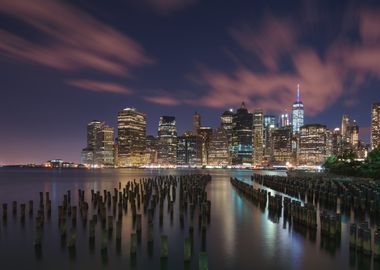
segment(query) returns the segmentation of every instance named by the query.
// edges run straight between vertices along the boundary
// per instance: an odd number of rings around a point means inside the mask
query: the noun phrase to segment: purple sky
[[[40,162],[55,158],[79,162],[81,149],[85,146],[86,123],[94,119],[103,120],[116,127],[117,112],[124,107],[134,107],[148,115],[148,134],[156,135],[159,115],[175,115],[177,119],[179,133],[191,128],[191,117],[196,110],[201,114],[203,125],[218,127],[220,114],[227,108],[237,108],[243,100],[251,111],[261,107],[267,114],[277,114],[290,109],[295,100],[297,83],[301,85],[301,96],[305,105],[306,123],[321,123],[333,128],[340,125],[342,114],[347,113],[360,124],[362,140],[369,141],[370,105],[380,99],[380,7],[377,1],[345,1],[341,0],[317,1],[232,1],[176,0],[116,0],[112,1],[94,0],[59,1],[55,0],[0,0],[0,118],[2,126],[0,134],[0,164]]]

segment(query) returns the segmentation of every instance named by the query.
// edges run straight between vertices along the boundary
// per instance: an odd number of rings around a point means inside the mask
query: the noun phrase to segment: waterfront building
[[[230,164],[230,158],[228,146],[229,146],[228,139],[226,132],[223,128],[218,128],[213,130],[209,145],[208,161],[208,165],[215,166],[226,166]]]
[[[300,98],[300,87],[298,83],[297,90],[297,94],[296,101],[297,102],[293,103],[292,110],[292,120],[293,134],[299,133],[300,127],[304,125],[304,105]]]
[[[83,149],[81,153],[81,163],[87,165],[95,165],[95,156],[96,144],[97,134],[102,125],[105,123],[97,120],[93,120],[87,124],[87,144],[86,148]]]
[[[193,129],[193,133],[194,135],[198,135],[198,132],[201,126],[201,118],[200,113],[199,115],[196,111],[195,114],[194,113],[192,121]]]
[[[263,143],[264,156],[264,160],[269,161],[271,158],[272,153],[271,152],[271,138],[270,133],[273,129],[277,127],[276,121],[276,117],[272,115],[265,115],[264,118],[264,132],[263,137],[264,145]]]
[[[252,136],[253,138],[253,114],[248,112],[248,111],[243,101],[241,106],[234,115],[234,125],[232,139],[232,150],[233,154],[232,159],[232,165],[252,165],[252,153],[253,147],[252,145],[253,141]]]
[[[114,166],[114,128],[110,127],[103,122],[95,120],[87,124],[87,146],[82,150],[81,157],[81,163],[86,165],[93,166]]]
[[[118,112],[118,166],[124,167],[133,166],[139,166],[147,164],[146,145],[146,114],[137,111],[133,108],[126,108]]]
[[[161,116],[159,122],[158,131],[157,154],[157,160],[158,164],[163,165],[175,165],[177,161],[177,136],[176,121],[174,116]]]
[[[146,151],[149,157],[148,159],[148,163],[151,164],[156,164],[157,162],[157,149],[158,139],[155,137],[150,135],[146,137]]]
[[[292,126],[287,126],[285,127],[273,128],[270,132],[271,151],[272,155],[271,160],[273,164],[278,165],[285,165],[293,162],[292,141]]]
[[[333,154],[333,130],[331,130],[326,128],[326,157],[334,155]],[[297,155],[297,159],[298,161],[298,157]]]
[[[97,120],[94,120],[87,124],[87,148],[91,149],[95,149],[97,144],[97,134],[101,127],[105,125],[105,123]]]
[[[263,161],[264,149],[264,137],[263,139],[264,131],[264,117],[263,112],[262,110],[258,110],[254,112],[253,117],[253,165],[261,165]]]
[[[335,128],[331,133],[331,155],[337,156],[341,154],[342,154],[342,137],[341,133],[340,128]]]
[[[201,141],[201,151],[202,165],[207,165],[208,163],[209,145],[212,134],[212,128],[210,127],[200,127],[200,128],[198,132],[198,136],[200,137]]]
[[[374,103],[372,107],[371,114],[371,148],[372,150],[379,146],[380,146],[380,103]]]
[[[234,119],[234,114],[233,109],[228,109],[230,110],[227,110],[222,114],[220,118],[221,122],[221,128],[225,130],[226,135],[228,139],[228,147],[230,159],[232,158],[233,154],[232,149],[232,143],[233,131],[235,126]],[[231,164],[231,159],[230,161]]]
[[[201,166],[202,162],[202,141],[200,137],[201,136],[197,136],[188,134],[185,134],[181,136],[178,136],[177,141],[177,165],[184,166]]]
[[[95,155],[95,164],[99,166],[113,166],[115,165],[114,158],[114,128],[109,126],[105,124],[103,124],[99,129],[97,132],[96,140]]]
[[[91,166],[95,165],[95,154],[93,149],[85,148],[81,150],[81,164],[82,164],[86,165]]]
[[[119,150],[118,139],[116,136],[114,143],[114,163],[117,167],[119,163],[119,158],[118,160],[119,154]]]
[[[315,124],[304,125],[304,126],[300,128],[300,132],[299,137],[300,135],[299,144],[300,144],[299,151],[298,163],[301,165],[321,165],[323,164],[328,153],[327,148],[327,139],[326,132],[327,130],[325,125]]]

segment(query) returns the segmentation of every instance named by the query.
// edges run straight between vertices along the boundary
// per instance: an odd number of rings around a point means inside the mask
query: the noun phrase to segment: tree
[[[337,156],[331,156],[327,158],[323,166],[327,171],[336,174],[340,175],[353,176],[359,176],[361,173],[361,167],[362,163],[358,161],[355,161],[356,157],[355,153],[351,150],[346,150],[341,154]]]
[[[380,146],[376,148],[369,153],[361,169],[362,173],[366,176],[375,178],[380,179]]]

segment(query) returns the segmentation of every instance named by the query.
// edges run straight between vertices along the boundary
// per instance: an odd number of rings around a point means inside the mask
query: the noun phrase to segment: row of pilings
[[[200,252],[198,256],[198,269],[208,269],[208,261],[206,240],[208,226],[211,221],[211,202],[208,198],[206,188],[211,179],[210,174],[193,174],[178,176],[159,176],[152,178],[144,178],[127,182],[125,186],[119,185],[112,190],[92,190],[86,202],[85,190],[77,189],[77,196],[75,201],[71,189],[63,195],[62,201],[58,202],[56,217],[58,230],[57,234],[62,246],[66,246],[70,254],[75,257],[75,253],[77,242],[77,227],[79,222],[85,229],[91,250],[95,249],[95,240],[100,242],[100,253],[103,262],[108,262],[109,239],[115,239],[117,247],[121,247],[123,225],[130,219],[133,225],[133,231],[130,235],[130,255],[133,263],[137,263],[136,259],[140,244],[142,228],[146,226],[148,247],[153,248],[155,226],[162,227],[166,218],[172,225],[175,214],[179,220],[179,225],[186,235],[183,245],[184,264],[188,266],[191,260],[196,256],[193,252],[195,230],[200,234]],[[36,252],[41,252],[44,244],[44,229],[47,223],[52,217],[52,203],[49,192],[40,192],[35,214],[35,203],[32,199],[26,204],[13,201],[11,205],[11,215],[25,225],[27,214],[34,224],[34,245]],[[162,262],[170,258],[168,243],[168,235],[160,235],[160,256]],[[8,218],[8,203],[2,203],[2,212],[3,226],[6,226]],[[154,221],[158,214],[158,224]],[[131,214],[127,215],[130,210]]]
[[[338,202],[342,211],[346,211],[354,210],[358,216],[367,214],[372,217],[380,217],[380,183],[372,180],[365,179],[361,180],[357,179],[352,181],[346,180],[333,179],[322,177],[314,177],[280,176],[271,176],[254,174],[251,178],[251,180],[261,185],[295,198],[328,209],[336,209]]]
[[[330,195],[324,196],[319,193],[318,184],[313,185],[318,192],[313,191],[313,200],[308,200],[304,203],[296,199],[294,200],[288,197],[277,194],[273,196],[265,189],[255,189],[251,184],[241,181],[236,178],[231,178],[229,182],[236,188],[246,197],[254,202],[258,202],[261,207],[266,207],[268,202],[268,211],[276,211],[280,216],[283,209],[284,219],[295,225],[314,231],[318,231],[318,225],[322,237],[333,240],[339,240],[341,236],[342,224],[341,214],[332,211],[322,210],[319,215],[319,224],[317,207],[321,197],[335,197],[334,192]],[[350,224],[350,247],[360,253],[370,256],[374,255],[374,258],[380,260],[380,228],[371,235],[371,231],[367,222],[358,226],[357,224]],[[291,179],[290,180],[285,177],[255,175],[251,177],[255,182],[279,192],[292,196],[297,195],[296,197],[305,200],[309,195],[302,196],[301,193],[307,194],[309,190],[305,189],[306,184],[303,181]],[[301,188],[294,184],[302,182]],[[286,180],[283,185],[280,180]],[[376,201],[376,197],[372,198]],[[374,241],[370,241],[373,237]],[[321,191],[324,188],[320,187]]]

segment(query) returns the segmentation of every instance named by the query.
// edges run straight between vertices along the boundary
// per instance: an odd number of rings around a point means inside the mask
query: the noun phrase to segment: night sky
[[[191,128],[191,117],[196,110],[202,115],[202,125],[218,127],[221,112],[230,107],[237,108],[244,100],[250,110],[261,108],[268,114],[278,114],[285,110],[291,111],[291,105],[295,100],[297,83],[300,84],[302,99],[305,105],[306,123],[321,123],[333,128],[340,125],[342,114],[347,113],[360,124],[362,139],[368,141],[371,103],[380,100],[380,1],[345,1],[341,0],[311,1],[266,1],[148,0],[78,0],[74,1],[36,0],[0,0],[0,164],[40,162],[55,158],[79,162],[81,149],[86,146],[86,123],[94,119],[103,120],[116,128],[117,112],[124,107],[134,107],[139,111],[147,113],[147,134],[156,135],[159,115],[176,115],[179,134]]]

